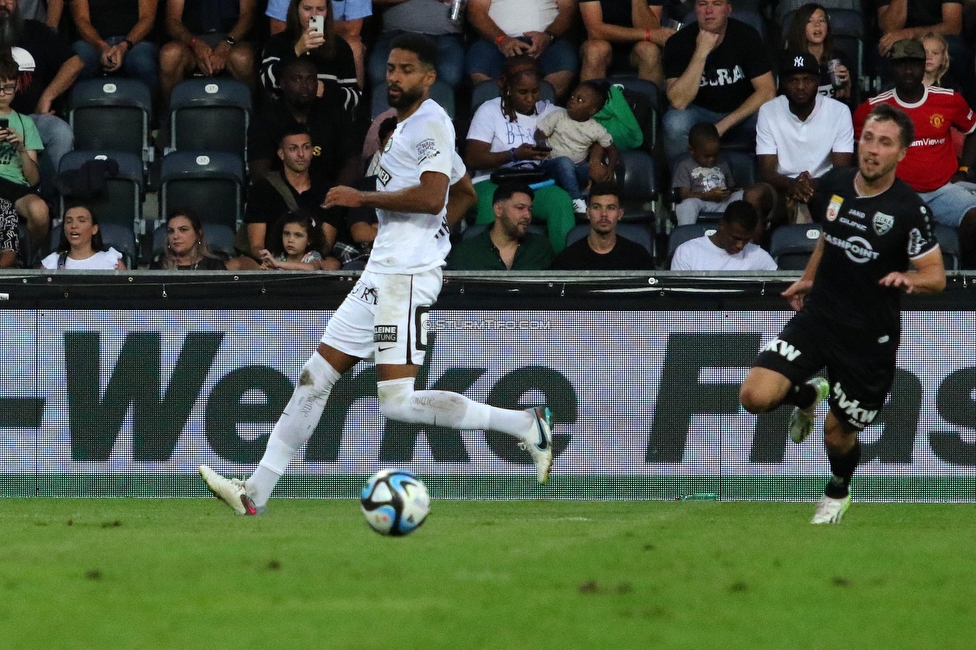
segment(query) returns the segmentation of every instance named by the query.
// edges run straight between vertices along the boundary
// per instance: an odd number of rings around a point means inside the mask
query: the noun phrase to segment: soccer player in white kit
[[[199,470],[210,491],[240,515],[259,515],[288,463],[314,431],[332,389],[341,376],[363,359],[375,358],[379,407],[385,417],[410,423],[435,425],[459,429],[491,429],[515,436],[534,459],[539,483],[547,482],[552,463],[551,414],[546,406],[517,411],[488,406],[451,391],[414,391],[415,377],[426,356],[426,315],[442,287],[442,268],[450,247],[446,207],[455,155],[455,132],[449,117],[428,93],[436,78],[436,45],[424,36],[406,33],[394,40],[387,67],[388,101],[398,112],[398,126],[384,149],[375,193],[342,186],[331,188],[324,206],[372,207],[377,210],[379,228],[369,261],[360,278],[328,323],[318,349],[303,366],[297,387],[274,428],[258,468],[247,480],[229,479],[202,464]],[[465,171],[454,169],[454,176],[460,178]]]

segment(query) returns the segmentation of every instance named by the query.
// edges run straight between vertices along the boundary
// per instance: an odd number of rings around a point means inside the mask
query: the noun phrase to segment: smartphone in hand
[[[311,32],[324,33],[324,23],[325,17],[322,15],[318,15],[314,16],[309,16],[309,29]]]
[[[9,127],[9,119],[7,118],[0,118],[0,129],[8,129]]]
[[[552,147],[546,144],[537,144],[532,147],[534,151],[545,152],[547,153],[552,151]]]

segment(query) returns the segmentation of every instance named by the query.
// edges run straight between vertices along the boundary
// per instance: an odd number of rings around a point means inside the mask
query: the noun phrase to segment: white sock
[[[533,416],[525,412],[503,409],[476,402],[458,393],[432,390],[415,391],[413,377],[378,382],[377,387],[380,411],[388,418],[409,423],[434,425],[457,429],[489,429],[503,432],[531,443],[539,442],[539,436]]]
[[[273,430],[258,468],[246,482],[246,491],[256,507],[264,507],[280,476],[284,474],[293,456],[311,436],[320,419],[331,390],[341,376],[325,359],[315,352],[302,368],[298,385]]]

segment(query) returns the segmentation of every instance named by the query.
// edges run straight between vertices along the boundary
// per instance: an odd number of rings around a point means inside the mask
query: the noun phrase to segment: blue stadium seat
[[[778,227],[773,231],[770,246],[770,254],[776,262],[779,270],[805,270],[808,261],[816,246],[823,228],[817,224],[792,224]]]
[[[232,153],[246,160],[247,148],[247,134],[252,108],[250,91],[244,82],[228,79],[205,78],[201,79],[190,79],[177,84],[172,93],[169,110],[170,138],[167,151],[216,151]]]
[[[716,227],[709,225],[698,223],[689,225],[677,226],[671,231],[668,244],[667,263],[669,267],[676,249],[682,244],[690,240],[706,235],[713,235],[716,231]]]
[[[242,203],[245,176],[243,162],[238,156],[224,152],[173,152],[163,158],[160,181],[159,220],[163,222],[170,208],[189,205],[198,212],[213,250],[229,256],[234,256],[234,235],[242,215]]]
[[[106,179],[107,193],[104,197],[85,201],[99,221],[101,226],[113,224],[136,232],[142,230],[142,220],[143,186],[144,182],[142,160],[133,154],[116,152],[81,151],[77,150],[64,155],[60,162],[59,175],[70,170],[80,169],[86,163],[90,161],[111,159],[116,161],[119,166],[118,174],[113,178]],[[65,204],[71,197],[61,197],[61,213],[63,214]]]
[[[626,222],[637,221],[645,222],[655,220],[654,209],[650,206],[658,197],[657,175],[654,160],[647,152],[640,150],[621,151],[620,163],[615,171],[616,181],[621,191],[621,204],[625,211],[622,220]]]
[[[148,170],[148,165],[153,159],[154,151],[149,145],[149,127],[152,114],[152,99],[150,89],[144,82],[134,79],[112,77],[78,82],[71,91],[69,119],[75,138],[74,146],[76,150],[108,152],[121,152],[136,155],[143,161],[144,172]]]
[[[824,0],[819,3],[826,8],[831,15],[837,10],[844,10],[858,13],[863,15],[862,5],[861,0]],[[783,17],[794,12],[810,1],[808,0],[780,0],[776,3],[775,10],[775,17],[781,21]]]
[[[438,80],[431,86],[430,93],[430,97],[442,107],[451,119],[454,119],[456,113],[454,89],[445,82]],[[387,99],[387,86],[384,84],[372,88],[371,120],[390,108]]]
[[[937,223],[934,228],[934,232],[936,239],[939,243],[946,271],[958,271],[961,269],[960,256],[960,248],[957,230]]]
[[[653,256],[653,249],[652,240],[649,232],[643,224],[629,223],[618,223],[616,229],[617,234],[624,237],[629,240],[642,246]],[[589,224],[580,224],[575,226],[567,233],[566,242],[567,247],[588,236],[590,229]]]
[[[472,89],[471,106],[471,110],[472,114],[485,102],[500,96],[500,89],[496,80],[487,80],[479,83]],[[555,102],[555,91],[552,85],[548,82],[543,80],[540,85],[540,99]]]

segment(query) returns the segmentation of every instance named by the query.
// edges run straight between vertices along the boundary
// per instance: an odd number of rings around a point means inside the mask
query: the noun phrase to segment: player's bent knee
[[[330,391],[334,383],[333,377],[337,376],[338,372],[316,351],[303,366],[299,377],[298,388],[306,388],[314,394],[325,394]]]
[[[765,390],[748,384],[744,384],[741,388],[739,397],[740,403],[749,413],[758,414],[772,410],[777,404],[779,400],[774,400],[772,395]]]
[[[409,422],[413,419],[408,403],[414,391],[414,377],[403,378],[377,382],[377,392],[379,411],[388,419]]]

